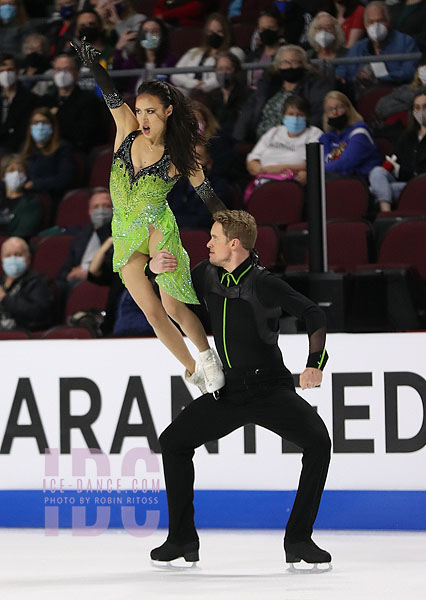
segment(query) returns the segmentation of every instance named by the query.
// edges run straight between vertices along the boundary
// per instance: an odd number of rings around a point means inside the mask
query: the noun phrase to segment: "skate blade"
[[[178,558],[172,561],[155,561],[151,559],[151,566],[158,569],[172,571],[181,571],[198,570],[197,562],[188,562],[183,559],[183,557]]]
[[[314,574],[319,574],[326,573],[332,570],[332,563],[307,563],[303,562],[297,563],[289,563],[287,571],[291,573],[299,574],[303,575]],[[296,568],[295,564],[299,565]]]

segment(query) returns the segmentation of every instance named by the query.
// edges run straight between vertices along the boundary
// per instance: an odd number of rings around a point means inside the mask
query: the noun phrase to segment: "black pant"
[[[272,371],[263,369],[249,372],[233,371],[226,375],[226,385],[219,400],[215,400],[211,394],[206,394],[195,400],[179,414],[160,436],[167,493],[169,517],[169,541],[181,544],[199,539],[194,522],[193,496],[194,474],[193,457],[195,448],[209,441],[216,440],[249,423],[260,425],[303,448],[302,469],[298,489],[286,529],[286,540],[294,542],[310,539],[329,465],[331,443],[325,424],[312,406],[296,394],[291,374],[285,369]]]

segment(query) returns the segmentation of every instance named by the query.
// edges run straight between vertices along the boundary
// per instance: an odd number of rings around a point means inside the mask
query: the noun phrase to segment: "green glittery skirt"
[[[119,273],[124,283],[121,273],[121,269],[128,261],[131,255],[136,251],[149,255],[149,224],[162,233],[163,237],[157,245],[156,250],[167,249],[177,260],[177,267],[175,271],[170,271],[158,274],[155,279],[160,288],[169,295],[183,303],[192,304],[199,304],[192,282],[189,257],[181,242],[179,231],[175,218],[169,206],[166,204],[160,214],[154,216],[155,218],[146,219],[139,215],[130,221],[121,218],[116,210],[112,222],[112,232],[114,243],[113,270]]]

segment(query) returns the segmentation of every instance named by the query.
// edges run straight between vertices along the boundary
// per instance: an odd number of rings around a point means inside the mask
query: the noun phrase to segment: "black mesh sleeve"
[[[218,211],[227,210],[227,208],[223,202],[219,198],[214,191],[207,177],[199,186],[193,188],[204,203],[212,215],[213,214]]]
[[[80,46],[78,46],[71,42],[72,47],[75,49],[80,59],[85,65],[91,69],[95,80],[101,90],[108,108],[112,109],[119,108],[124,102],[121,96],[117,90],[114,82],[104,68],[99,63],[99,57],[101,53],[83,39]]]

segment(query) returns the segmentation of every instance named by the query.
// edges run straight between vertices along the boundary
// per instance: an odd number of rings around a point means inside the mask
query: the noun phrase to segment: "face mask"
[[[367,28],[367,32],[370,39],[374,41],[379,42],[385,39],[388,33],[387,27],[381,23],[376,22],[372,24]]]
[[[8,277],[16,278],[21,276],[27,269],[27,263],[25,257],[19,256],[10,256],[2,259],[3,270]]]
[[[81,26],[79,36],[81,40],[85,37],[87,42],[91,44],[92,43],[96,41],[97,38],[98,40],[99,34],[99,30],[97,27],[85,26]]]
[[[334,129],[338,130],[342,130],[346,127],[348,119],[347,115],[344,113],[338,116],[328,118],[328,125]]]
[[[61,6],[60,11],[60,15],[63,20],[71,20],[75,13],[75,6]]]
[[[268,46],[272,46],[278,42],[279,36],[279,32],[271,29],[264,29],[259,35],[261,41],[263,45]]]
[[[277,0],[275,2],[275,7],[281,12],[288,12],[293,6],[293,2],[289,0],[282,2],[281,2]]]
[[[102,207],[91,210],[90,217],[92,223],[95,228],[99,228],[108,223],[111,222],[113,213],[112,209]]]
[[[38,143],[43,143],[49,140],[52,135],[53,131],[52,126],[48,123],[39,123],[31,125],[31,135],[34,141]]]
[[[20,171],[12,171],[5,174],[5,180],[6,188],[13,192],[16,192],[22,188],[27,179],[26,175]]]
[[[210,47],[214,49],[218,49],[222,44],[224,40],[224,36],[220,35],[216,33],[210,33],[207,37],[207,43]]]
[[[148,32],[143,34],[143,39],[140,40],[140,44],[144,49],[149,50],[157,49],[159,47],[160,43],[160,36]]]
[[[306,117],[297,116],[285,115],[282,120],[283,124],[291,134],[298,134],[302,132],[306,127]]]
[[[300,80],[304,76],[304,71],[303,67],[298,67],[296,68],[279,69],[279,74],[282,81],[286,81],[290,83],[294,83]]]
[[[65,88],[71,86],[74,82],[74,78],[72,74],[70,72],[61,70],[54,73],[54,82],[57,88]]]
[[[0,86],[7,88],[9,88],[15,84],[17,80],[17,75],[15,71],[3,71],[1,72],[0,73]]]
[[[413,116],[417,122],[420,126],[426,126],[426,111],[413,111]]]
[[[17,11],[16,6],[10,4],[0,5],[0,19],[5,22],[8,22],[13,20],[16,16]]]
[[[231,87],[233,79],[233,75],[230,73],[216,73],[216,77],[219,85],[222,88],[227,89]]]
[[[325,48],[331,45],[335,42],[335,35],[329,32],[325,31],[319,31],[315,34],[314,38],[316,43],[323,48]]]
[[[422,85],[426,85],[426,65],[423,65],[419,67],[417,72]]]

